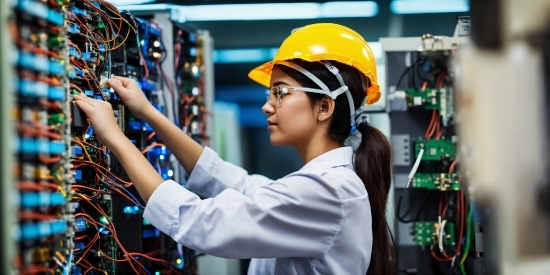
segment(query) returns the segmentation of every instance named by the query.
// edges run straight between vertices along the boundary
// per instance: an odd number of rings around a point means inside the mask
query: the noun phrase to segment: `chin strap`
[[[339,73],[339,70],[331,62],[327,61],[323,61],[322,63],[337,79],[341,86],[341,87],[333,91],[332,91],[326,86],[327,85],[310,72],[298,65],[294,63],[290,62],[283,62],[277,63],[294,69],[298,71],[318,85],[322,89],[308,88],[301,88],[303,91],[323,94],[328,96],[334,100],[340,95],[344,93],[346,94],[348,100],[350,113],[350,119],[351,133],[356,132],[358,125],[364,121],[365,116],[368,123],[368,115],[363,114],[364,108],[363,109],[364,104],[361,104],[361,107],[355,111],[353,98],[349,89],[345,84],[342,77]],[[361,78],[363,89],[366,85],[366,79]]]

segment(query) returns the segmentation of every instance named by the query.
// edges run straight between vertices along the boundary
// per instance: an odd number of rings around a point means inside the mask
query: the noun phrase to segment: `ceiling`
[[[379,7],[379,13],[375,17],[365,18],[341,18],[319,19],[284,20],[248,21],[204,21],[186,22],[185,24],[194,29],[208,30],[214,39],[214,49],[253,48],[267,47],[272,48],[278,47],[289,34],[292,29],[313,23],[322,22],[338,23],[349,27],[361,34],[369,42],[378,41],[379,38],[392,36],[403,37],[418,36],[427,33],[452,36],[456,23],[456,17],[468,15],[467,13],[442,13],[395,15],[390,10],[390,0],[375,0]],[[249,63],[239,63],[237,64],[216,64],[216,82],[217,86],[250,84],[245,74],[257,64]],[[265,1],[239,0],[156,0],[154,4],[161,3],[183,5],[237,4],[266,3],[290,3],[294,1],[271,0]],[[335,0],[329,1],[302,0],[301,2],[335,2]]]

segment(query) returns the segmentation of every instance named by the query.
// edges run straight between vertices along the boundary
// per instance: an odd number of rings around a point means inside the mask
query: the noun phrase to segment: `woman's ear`
[[[328,119],[333,115],[335,107],[335,101],[328,96],[325,95],[319,102],[318,104],[319,114],[317,119],[320,121],[324,121]]]

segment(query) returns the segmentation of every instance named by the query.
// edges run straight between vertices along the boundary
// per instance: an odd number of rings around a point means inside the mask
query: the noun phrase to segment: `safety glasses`
[[[280,107],[281,105],[283,96],[288,94],[289,91],[304,91],[304,88],[292,87],[285,87],[275,86],[268,89],[266,89],[266,100],[272,105],[276,107]]]

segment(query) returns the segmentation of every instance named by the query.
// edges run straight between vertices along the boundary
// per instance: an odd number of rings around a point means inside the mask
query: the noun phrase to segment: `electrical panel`
[[[8,115],[12,127],[2,130],[2,152],[12,152],[2,163],[4,186],[1,193],[3,202],[2,213],[7,213],[3,222],[2,244],[6,247],[2,256],[2,274],[195,274],[194,252],[177,244],[142,218],[144,204],[116,158],[97,138],[85,115],[72,100],[72,95],[79,93],[111,103],[119,127],[144,155],[163,178],[179,181],[178,167],[169,151],[147,123],[133,116],[106,82],[111,76],[123,76],[135,80],[154,107],[203,145],[209,141],[206,124],[207,105],[204,76],[210,74],[202,60],[209,60],[209,50],[202,47],[202,36],[193,30],[170,26],[170,31],[164,32],[164,26],[149,18],[138,17],[127,11],[120,11],[111,3],[100,0],[52,1],[30,0],[15,0],[2,3],[2,24],[9,31],[2,34],[3,45],[0,60],[7,62],[2,68],[2,112]],[[164,67],[166,63],[179,69],[166,73]],[[164,40],[175,41],[166,45]]]
[[[465,42],[465,38],[453,38],[425,35],[420,38],[398,38],[381,39],[382,48],[393,49],[385,52],[387,71],[388,104],[391,128],[391,138],[395,156],[394,171],[396,216],[397,220],[396,227],[398,268],[401,273],[414,274],[473,274],[475,259],[479,254],[475,253],[474,245],[475,239],[473,214],[475,210],[461,173],[458,156],[460,139],[456,132],[455,97],[453,86],[454,77],[451,65],[451,60],[459,45]]]
[[[46,4],[41,1],[16,1],[12,5],[13,12],[7,23],[7,29],[13,45],[10,53],[11,61],[11,89],[1,93],[12,93],[13,104],[10,115],[14,122],[11,135],[6,134],[1,138],[10,138],[11,146],[2,150],[4,153],[13,152],[15,161],[11,164],[12,180],[3,184],[11,184],[14,191],[10,199],[14,208],[12,238],[16,241],[15,248],[16,253],[8,260],[15,272],[23,274],[39,274],[54,273],[59,262],[64,260],[72,262],[73,252],[73,238],[70,228],[72,224],[70,169],[68,150],[71,144],[69,123],[70,117],[68,90],[69,80],[65,70],[68,57],[64,10],[60,1],[52,1]]]
[[[183,128],[187,131],[189,135],[203,145],[209,145],[209,137],[206,133],[206,126],[205,122],[206,116],[206,109],[204,96],[205,94],[204,62],[201,57],[202,39],[194,33],[192,33],[180,28],[174,28],[174,45],[176,89],[180,97],[180,105],[178,106],[181,110],[179,118]]]

